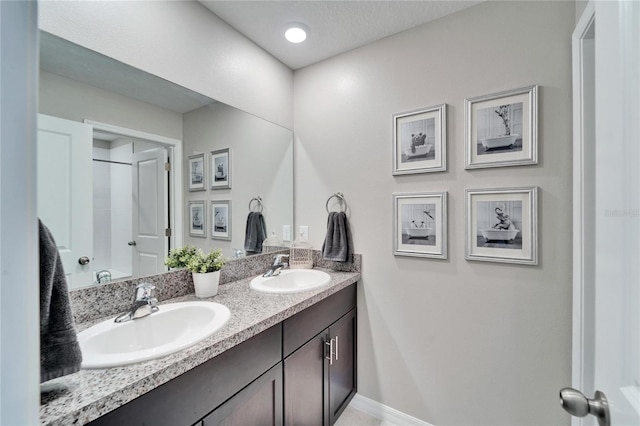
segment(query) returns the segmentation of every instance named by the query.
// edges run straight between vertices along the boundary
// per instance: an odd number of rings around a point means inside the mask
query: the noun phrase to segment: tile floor
[[[384,421],[348,406],[337,421],[334,426],[397,426],[385,421]]]

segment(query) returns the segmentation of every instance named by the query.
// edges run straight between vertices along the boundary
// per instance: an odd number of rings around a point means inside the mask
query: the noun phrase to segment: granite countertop
[[[220,285],[218,295],[207,299],[199,299],[192,294],[167,300],[161,303],[167,303],[198,300],[209,300],[227,306],[231,312],[231,318],[225,326],[210,337],[187,349],[157,359],[131,365],[104,369],[82,370],[74,374],[52,380],[41,385],[41,400],[40,419],[42,425],[54,425],[85,424],[111,411],[258,334],[274,325],[358,281],[360,277],[359,272],[339,272],[324,270],[331,275],[331,283],[320,288],[295,294],[271,294],[255,292],[249,288],[251,277]],[[79,324],[78,329],[86,328],[89,324]]]

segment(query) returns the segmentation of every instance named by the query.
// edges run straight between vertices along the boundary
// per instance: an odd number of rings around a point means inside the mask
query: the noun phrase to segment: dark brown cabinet
[[[280,363],[248,386],[232,398],[203,419],[202,426],[222,426],[241,425],[264,426],[275,426],[282,425],[282,364]]]
[[[329,383],[328,396],[329,424],[333,425],[339,416],[351,400],[355,394],[357,389],[356,366],[357,359],[356,348],[356,324],[356,310],[354,309],[334,324],[329,329],[329,338],[334,338],[334,347],[333,362],[329,361]]]
[[[200,425],[201,420],[236,395],[245,391],[249,385],[274,367],[280,365],[282,360],[282,324],[278,324],[226,351],[145,394],[91,422],[92,426],[138,425],[159,426],[181,426]],[[281,412],[282,404],[277,408]]]
[[[356,309],[352,310],[318,334],[284,360],[284,395],[285,425],[333,425],[356,392]]]

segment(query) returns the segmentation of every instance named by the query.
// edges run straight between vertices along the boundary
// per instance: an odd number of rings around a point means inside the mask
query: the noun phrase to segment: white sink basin
[[[253,290],[270,293],[295,293],[310,290],[330,283],[330,275],[322,271],[310,269],[286,269],[276,276],[266,278],[262,276],[258,276],[250,282],[250,286]]]
[[[83,357],[82,368],[104,368],[130,364],[157,358],[189,347],[205,339],[224,326],[230,317],[230,311],[226,306],[213,302],[196,301],[159,305],[159,311],[145,317],[122,323],[116,323],[111,319],[95,325],[79,333],[78,338]]]

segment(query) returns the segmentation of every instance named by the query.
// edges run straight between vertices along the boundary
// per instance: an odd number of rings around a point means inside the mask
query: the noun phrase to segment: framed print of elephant
[[[492,189],[466,189],[465,205],[466,217],[466,260],[473,260],[534,265],[538,265],[537,222],[537,187],[524,187],[520,188]]]

